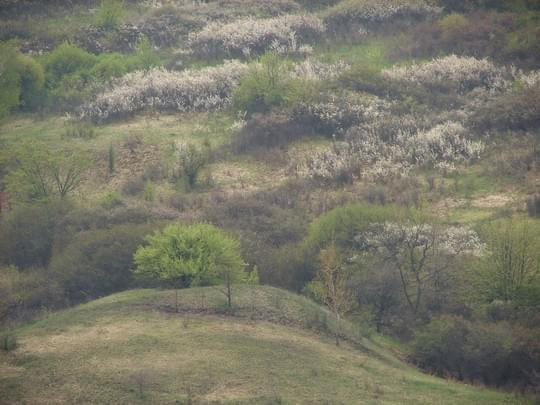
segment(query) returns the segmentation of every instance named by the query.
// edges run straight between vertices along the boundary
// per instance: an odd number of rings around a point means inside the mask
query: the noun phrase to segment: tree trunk
[[[336,325],[335,340],[336,346],[339,346],[340,344],[339,338],[340,330],[340,317],[339,313],[336,313],[336,317],[337,321]]]
[[[227,283],[227,300],[228,308],[231,309],[232,307],[232,293],[231,284],[229,283]]]
[[[178,313],[178,288],[176,288],[175,291],[175,312]]]

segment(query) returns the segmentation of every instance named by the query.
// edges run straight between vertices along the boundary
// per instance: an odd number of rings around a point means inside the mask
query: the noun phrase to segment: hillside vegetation
[[[536,0],[50,0],[0,0],[0,352],[9,367],[3,388],[14,401],[28,402],[58,392],[60,402],[113,401],[185,401],[190,394],[198,401],[321,402],[417,401],[426,403],[524,401],[540,394],[540,2]],[[61,344],[40,361],[39,339],[95,339],[96,350],[62,353]],[[171,366],[182,379],[187,370],[167,360],[168,338],[189,350],[174,349],[195,371],[189,380],[178,382],[163,370]],[[101,350],[101,327],[119,340],[132,335],[134,343]],[[273,358],[266,347],[272,330],[286,342]],[[182,315],[173,314],[172,293],[152,288],[170,289],[179,294]],[[66,322],[66,330],[44,333],[48,322]],[[347,364],[335,379],[330,373],[345,356]],[[303,363],[319,365],[326,372],[301,369]],[[65,310],[43,322],[28,323],[52,312]],[[131,366],[151,371],[114,374]],[[245,328],[247,336],[232,339],[237,328]],[[109,370],[94,378],[97,363]],[[393,351],[418,371],[396,361]],[[502,394],[469,386],[499,388]],[[119,365],[102,363],[113,355]],[[138,354],[145,365],[132,364]],[[244,366],[256,358],[253,370]],[[241,360],[242,346],[250,348]],[[388,371],[397,377],[381,379]]]
[[[180,296],[180,313],[169,312],[175,294],[171,291],[137,290],[117,294],[55,314],[18,330],[19,346],[15,351],[1,357],[0,391],[5,403],[187,403],[282,404],[317,403],[347,404],[356,403],[461,403],[465,404],[490,403],[527,403],[511,395],[458,384],[427,376],[401,363],[380,347],[366,338],[360,338],[361,344],[336,347],[331,338],[301,324],[307,317],[322,322],[323,317],[330,317],[326,310],[301,297],[273,288],[243,288],[238,291],[237,309],[233,315],[220,314],[226,304],[219,292],[210,288],[183,290]]]

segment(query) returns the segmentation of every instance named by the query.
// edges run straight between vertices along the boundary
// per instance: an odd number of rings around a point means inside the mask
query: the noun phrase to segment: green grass
[[[370,340],[357,334],[358,343],[335,346],[331,337],[324,331],[317,331],[305,322],[306,314],[327,315],[327,322],[332,323],[326,311],[307,299],[275,288],[243,286],[236,291],[234,316],[224,313],[225,298],[216,288],[201,288],[180,291],[180,314],[170,312],[174,296],[173,291],[137,290],[118,294],[54,314],[44,319],[17,329],[19,344],[17,351],[0,356],[0,395],[5,403],[166,403],[305,404],[480,404],[527,403],[523,398],[431,377],[398,361],[387,351]]]
[[[392,64],[388,58],[387,54],[391,46],[393,38],[371,38],[365,42],[357,44],[339,43],[331,43],[318,45],[315,49],[315,57],[323,62],[330,63],[344,62],[353,65],[359,64],[366,65],[380,69],[392,66]]]

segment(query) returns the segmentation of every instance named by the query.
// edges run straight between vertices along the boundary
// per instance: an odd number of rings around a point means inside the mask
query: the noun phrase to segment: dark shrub
[[[62,218],[70,210],[70,205],[64,202],[52,202],[30,205],[22,205],[16,207],[6,215],[0,217],[0,260],[6,264],[16,266],[22,270],[34,266],[46,267],[52,255],[56,229]]]
[[[534,217],[540,217],[540,194],[536,194],[528,198],[527,203],[527,209],[529,216]]]
[[[232,142],[232,148],[237,153],[242,153],[259,149],[265,149],[287,144],[310,132],[310,130],[303,127],[290,121],[286,115],[278,114],[273,114],[263,115],[257,114],[247,122],[245,126]]]
[[[64,249],[53,257],[50,267],[50,272],[53,278],[59,281],[65,292],[66,297],[72,302],[82,301],[105,295],[128,288],[131,284],[132,280],[133,255],[139,245],[143,243],[145,235],[149,234],[154,228],[153,225],[118,225],[108,229],[94,230],[78,233]]]
[[[482,105],[471,117],[471,125],[482,131],[493,129],[504,131],[507,130],[524,130],[536,128],[540,125],[540,85],[534,85],[536,86],[515,89],[492,100]]]
[[[411,359],[422,367],[441,376],[448,375],[458,379],[473,382],[479,382],[495,386],[531,384],[531,377],[540,364],[540,352],[537,339],[539,330],[520,328],[506,322],[491,323],[476,321],[468,321],[458,317],[443,316],[430,322],[417,332],[412,347]]]

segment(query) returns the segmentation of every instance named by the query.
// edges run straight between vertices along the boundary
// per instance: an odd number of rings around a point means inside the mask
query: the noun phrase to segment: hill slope
[[[223,311],[224,298],[217,289],[199,288],[181,291],[179,296],[180,314],[171,311],[175,294],[170,291],[140,290],[121,293],[91,302],[53,315],[17,330],[19,344],[16,351],[0,356],[0,397],[3,403],[241,403],[249,404],[298,403],[401,403],[445,404],[514,403],[520,401],[511,395],[455,383],[425,375],[398,361],[382,348],[355,333],[348,324],[345,329],[350,342],[336,348],[326,330],[333,328],[326,311],[304,298],[274,288],[245,286],[238,289],[235,299],[237,308],[231,317]]]

